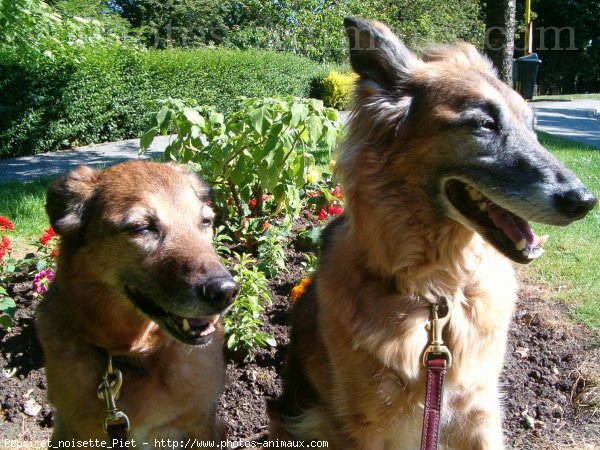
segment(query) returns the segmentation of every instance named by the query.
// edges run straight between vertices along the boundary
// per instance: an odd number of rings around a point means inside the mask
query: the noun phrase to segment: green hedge
[[[56,57],[42,57],[33,64],[8,52],[0,53],[0,158],[23,155],[97,142],[116,140],[139,136],[147,124],[147,114],[156,100],[171,97],[195,99],[200,104],[215,105],[219,111],[228,112],[235,110],[238,96],[253,97],[287,95],[308,97],[313,79],[323,77],[329,69],[312,61],[295,55],[262,51],[244,51],[217,49],[153,51],[145,52],[121,46],[105,48],[89,48],[78,53],[76,59],[67,60]]]

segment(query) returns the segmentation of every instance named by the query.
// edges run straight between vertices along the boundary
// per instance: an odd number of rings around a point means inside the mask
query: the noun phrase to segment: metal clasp
[[[112,358],[109,354],[108,361],[108,367],[97,390],[97,395],[100,400],[106,402],[106,415],[103,424],[104,431],[107,432],[109,426],[124,424],[128,431],[130,427],[129,419],[126,414],[119,410],[116,405],[116,400],[119,395],[123,380],[121,371],[112,367]]]
[[[439,304],[435,303],[431,305],[431,319],[426,328],[430,331],[430,342],[423,355],[423,365],[427,368],[427,363],[432,355],[438,356],[442,356],[446,359],[447,363],[446,367],[450,367],[452,363],[452,356],[449,350],[443,341],[442,336],[443,329],[449,321],[450,317],[450,303],[443,299],[447,307],[447,312],[444,317],[440,318],[439,315]]]

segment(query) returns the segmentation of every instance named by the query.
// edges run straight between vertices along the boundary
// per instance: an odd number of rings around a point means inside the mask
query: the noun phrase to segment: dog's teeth
[[[544,253],[544,249],[540,247],[538,247],[532,250],[523,250],[522,255],[528,259],[532,260],[537,258],[543,254]]]
[[[184,318],[182,321],[183,330],[187,332],[188,331],[190,330],[190,326],[188,320]]]
[[[209,323],[209,326],[204,330],[200,333],[200,336],[205,336],[210,334],[214,332],[215,330],[215,328],[212,323]]]
[[[541,247],[543,247],[547,241],[549,237],[549,235],[544,235],[540,237],[538,245]]]
[[[477,189],[473,188],[472,187],[469,191],[468,189],[468,194],[471,200],[475,201],[479,201],[482,200],[483,196]]]
[[[524,238],[519,241],[514,243],[515,247],[515,249],[519,251],[523,251],[525,249],[527,241]]]

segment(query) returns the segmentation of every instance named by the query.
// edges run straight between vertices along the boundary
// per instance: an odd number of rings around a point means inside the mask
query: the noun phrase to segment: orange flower
[[[306,277],[302,279],[300,283],[293,288],[291,292],[292,301],[293,305],[298,299],[304,295],[308,287],[311,283],[312,280],[311,277]]]
[[[269,229],[270,227],[270,223],[267,221],[266,220],[263,224],[263,231],[265,231]]]

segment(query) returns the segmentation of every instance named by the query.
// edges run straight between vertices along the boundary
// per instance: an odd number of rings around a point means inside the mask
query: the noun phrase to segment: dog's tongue
[[[527,243],[532,246],[537,245],[540,239],[531,229],[527,221],[518,216],[515,215],[495,204],[489,203],[486,210],[494,225],[503,231],[506,236],[513,242],[518,242],[526,238]]]

